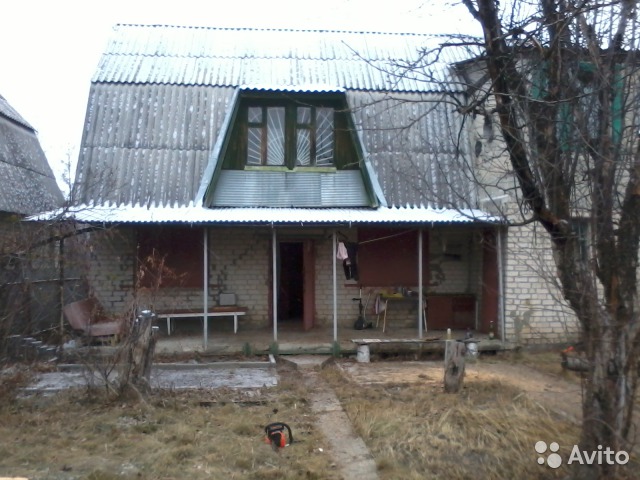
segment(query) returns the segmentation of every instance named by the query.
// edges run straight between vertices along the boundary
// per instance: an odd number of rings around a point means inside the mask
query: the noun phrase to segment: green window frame
[[[293,102],[262,102],[257,101],[247,103],[244,110],[246,130],[246,142],[244,160],[245,165],[249,167],[277,167],[282,166],[291,169],[298,167],[335,167],[335,109],[331,107]]]
[[[586,120],[586,130],[590,137],[594,139],[597,134],[597,109],[591,108],[588,103],[598,91],[596,81],[593,77],[595,70],[594,64],[582,61],[578,64],[579,99],[581,111],[592,113]],[[575,103],[566,102],[558,105],[557,116],[557,134],[560,147],[563,151],[573,151],[577,149],[575,139],[580,135],[574,123],[575,113]],[[623,89],[624,83],[619,66],[616,72],[613,88],[613,97],[611,102],[612,116],[611,134],[613,143],[618,145],[622,138],[623,122]],[[531,94],[534,100],[543,99],[547,92],[547,64],[543,63],[535,72],[532,79]]]

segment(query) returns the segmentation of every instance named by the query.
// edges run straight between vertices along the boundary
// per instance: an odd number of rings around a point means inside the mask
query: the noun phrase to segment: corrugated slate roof
[[[35,131],[35,129],[12,107],[2,95],[0,95],[0,115],[12,120],[22,125],[28,129]]]
[[[363,144],[389,205],[412,205],[427,204],[439,207],[465,207],[475,205],[474,186],[469,170],[469,148],[468,133],[462,122],[463,118],[455,113],[451,93],[446,97],[434,94],[405,93],[390,95],[379,92],[347,92],[348,103],[352,110],[356,128],[360,131]]]
[[[59,207],[63,201],[63,196],[58,186],[52,170],[41,147],[34,130],[13,107],[0,95],[0,211],[22,215],[29,215]]]
[[[233,99],[234,90],[230,88],[213,88],[201,86],[161,85],[128,85],[102,83],[91,85],[89,105],[76,175],[74,198],[80,203],[95,204],[106,202],[129,204],[185,205],[194,199],[218,133]]]
[[[344,31],[193,27],[121,24],[114,27],[114,35],[105,52],[93,78],[94,82],[149,83],[222,86],[237,86],[251,84],[283,85],[326,84],[347,89],[409,91],[439,91],[453,89],[446,60],[433,61],[435,54],[422,59],[424,52],[435,48],[445,41],[444,37],[430,35]],[[436,62],[431,66],[424,65],[430,61]],[[428,79],[435,74],[435,82]]]
[[[366,164],[374,170],[387,206],[467,207],[474,204],[473,184],[465,173],[468,145],[466,133],[450,102],[442,103],[444,89],[448,99],[455,98],[457,88],[453,82],[429,82],[419,75],[396,77],[388,72],[392,64],[408,64],[417,58],[421,47],[430,47],[443,39],[427,35],[353,32],[119,25],[101,60],[91,86],[84,135],[77,169],[75,199],[80,203],[90,205],[110,204],[182,207],[195,200],[205,172],[213,171],[209,165],[217,162],[214,146],[224,131],[237,92],[243,88],[299,92],[344,92],[364,151]],[[435,75],[449,75],[441,58]]]

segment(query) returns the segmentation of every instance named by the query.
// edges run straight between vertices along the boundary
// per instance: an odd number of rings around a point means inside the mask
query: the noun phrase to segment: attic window
[[[247,129],[246,166],[285,166],[289,168],[300,167],[334,167],[334,108],[288,102],[276,104],[249,104],[246,109]]]
[[[248,107],[248,134],[247,157],[247,165],[284,165],[285,161],[284,143],[285,133],[285,109],[282,107],[254,107]]]

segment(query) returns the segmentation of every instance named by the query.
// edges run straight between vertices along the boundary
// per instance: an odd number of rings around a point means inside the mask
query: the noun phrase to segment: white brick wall
[[[561,297],[560,291],[556,286],[555,269],[551,252],[550,242],[542,228],[535,223],[526,226],[509,228],[505,248],[504,282],[505,302],[505,326],[507,338],[520,344],[555,343],[571,341],[577,337],[578,324],[574,314]]]
[[[119,314],[128,311],[133,305],[133,297],[135,258],[133,254],[135,250],[135,236],[132,229],[113,229],[107,231],[88,233],[88,241],[90,245],[89,253],[89,267],[87,272],[89,287],[91,291],[108,311]]]
[[[236,294],[237,304],[249,307],[249,312],[243,319],[243,324],[255,327],[269,325],[269,299],[271,295],[269,273],[270,267],[271,229],[225,228],[210,228],[209,233],[209,250],[210,280],[213,298],[216,305],[219,292],[231,292]]]

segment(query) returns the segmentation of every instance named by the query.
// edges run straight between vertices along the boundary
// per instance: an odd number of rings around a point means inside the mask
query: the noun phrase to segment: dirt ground
[[[575,422],[579,422],[581,418],[581,389],[577,377],[569,378],[538,370],[522,363],[508,363],[504,360],[480,360],[473,363],[466,363],[465,380],[489,381],[494,380],[514,386],[548,409]],[[442,361],[374,361],[370,363],[360,363],[348,361],[338,363],[356,382],[364,384],[389,383],[443,383],[443,368]]]

